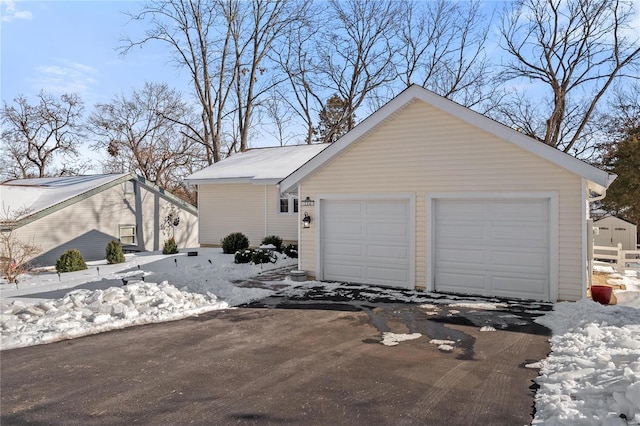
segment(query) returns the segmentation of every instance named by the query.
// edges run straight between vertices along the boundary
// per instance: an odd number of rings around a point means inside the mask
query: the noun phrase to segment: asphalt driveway
[[[213,312],[180,321],[136,327],[57,343],[1,352],[1,425],[34,424],[63,425],[114,424],[324,424],[521,425],[531,423],[537,371],[524,366],[545,357],[549,350],[545,329],[532,323],[523,307],[489,313],[473,309],[438,307],[436,313],[417,304],[341,302],[326,300],[285,300],[277,298],[261,302],[263,306]],[[382,330],[407,333],[422,330],[423,336],[391,347],[380,344]],[[489,316],[506,324],[496,331],[482,332],[475,322],[486,323]],[[442,352],[430,340],[448,338],[457,342],[452,352]]]

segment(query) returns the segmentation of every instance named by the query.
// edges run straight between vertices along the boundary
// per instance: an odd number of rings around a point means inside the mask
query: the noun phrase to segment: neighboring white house
[[[299,222],[299,268],[322,280],[377,284],[402,288],[422,287],[427,290],[552,301],[586,298],[587,226],[590,199],[602,194],[616,177],[418,86],[411,86],[338,140],[281,181],[279,185],[283,194],[296,193],[301,199],[309,197],[314,205],[306,208],[312,220],[307,229]],[[202,205],[200,213],[203,221],[209,212]]]
[[[293,172],[329,145],[323,144],[315,144],[251,149],[231,156],[191,175],[184,180],[190,185],[197,186],[199,213],[199,242],[202,247],[219,247],[222,239],[229,234],[235,232],[242,232],[249,238],[251,246],[259,246],[263,238],[268,235],[276,235],[289,242],[298,242],[298,229],[297,225],[299,204],[295,190],[281,196],[277,186],[278,182]]]
[[[597,246],[607,246],[616,247],[620,242],[623,250],[637,250],[637,226],[620,218],[613,216],[609,216],[593,222],[593,226],[598,228],[598,232],[594,237],[594,244]]]
[[[162,249],[165,240],[171,236],[171,229],[165,227],[166,218],[172,213],[180,219],[174,236],[179,247],[197,247],[197,208],[134,174],[107,174],[99,175],[11,180],[0,185],[0,205],[3,219],[11,218],[11,222],[2,222],[3,231],[11,227],[18,238],[33,242],[41,247],[42,251],[32,262],[36,265],[43,266],[53,265],[65,250],[74,248],[80,250],[86,260],[105,259],[107,243],[113,239],[120,240],[126,250],[153,251]],[[16,213],[21,211],[26,213],[16,218]]]

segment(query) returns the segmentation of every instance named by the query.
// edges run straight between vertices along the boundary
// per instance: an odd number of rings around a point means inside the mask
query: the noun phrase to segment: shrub
[[[237,252],[249,248],[249,240],[244,234],[240,232],[232,233],[221,240],[221,244],[223,249],[223,253],[228,254],[233,254]]]
[[[297,245],[291,244],[289,244],[284,247],[283,252],[287,257],[292,258],[298,258],[298,254]]]
[[[72,249],[65,251],[57,261],[56,264],[56,271],[60,273],[66,272],[70,272],[82,270],[86,270],[87,266],[83,257],[79,250],[75,249]]]
[[[262,245],[271,245],[275,246],[275,251],[280,252],[282,252],[283,240],[278,236],[274,235],[271,235],[264,237],[262,241]]]
[[[164,242],[162,253],[166,255],[167,254],[174,254],[178,253],[178,248],[175,239],[172,237]]]
[[[255,250],[249,249],[245,249],[243,250],[237,251],[234,256],[234,261],[236,264],[240,264],[249,263],[252,259],[254,251]]]
[[[272,263],[276,262],[277,258],[273,252],[269,250],[259,250],[254,251],[252,255],[251,261],[255,264]]]
[[[106,259],[108,264],[114,264],[123,263],[125,260],[123,251],[122,246],[120,242],[116,240],[111,240],[108,244],[106,248]]]

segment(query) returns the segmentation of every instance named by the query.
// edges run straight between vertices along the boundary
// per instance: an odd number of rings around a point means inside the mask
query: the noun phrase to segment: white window
[[[137,245],[136,225],[119,225],[119,236],[120,242],[124,245]]]
[[[279,213],[298,213],[299,208],[298,207],[298,197],[294,195],[285,195],[280,198],[279,203]]]

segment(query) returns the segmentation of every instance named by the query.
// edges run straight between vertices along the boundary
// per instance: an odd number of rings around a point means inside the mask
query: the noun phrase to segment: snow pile
[[[451,340],[433,339],[429,341],[431,344],[438,345],[438,349],[444,352],[450,352],[454,350],[454,346],[456,342]]]
[[[548,358],[542,361],[540,375],[537,380],[540,387],[536,395],[536,415],[532,425],[594,425],[623,426],[640,424],[640,307],[638,303],[640,291],[640,278],[628,276],[623,279],[628,290],[615,292],[619,305],[606,306],[587,300],[557,304],[554,310],[536,321],[552,330],[554,336],[550,339],[552,351]]]
[[[137,325],[174,320],[216,309],[228,308],[228,303],[218,301],[216,296],[212,294],[205,295],[179,290],[166,282],[159,284],[141,282],[129,284],[124,287],[111,287],[105,290],[76,290],[69,293],[63,298],[35,303],[27,303],[20,301],[14,301],[2,309],[2,319],[0,323],[2,334],[2,349],[7,349],[45,343]]]
[[[417,339],[421,337],[422,333],[400,334],[389,332],[383,332],[382,335],[383,339],[380,343],[386,346],[395,346],[399,344],[399,342]]]
[[[46,272],[36,275],[22,275],[19,286],[0,283],[0,350],[53,342],[141,324],[176,320],[208,311],[227,308],[263,298],[275,292],[269,289],[240,287],[234,284],[255,276],[266,270],[295,264],[295,260],[282,258],[274,264],[265,265],[233,264],[233,255],[223,255],[220,249],[199,249],[199,256],[187,256],[183,254],[167,256],[156,253],[144,253],[126,256],[126,263],[107,266],[106,261],[92,262],[87,270],[60,274]]]

